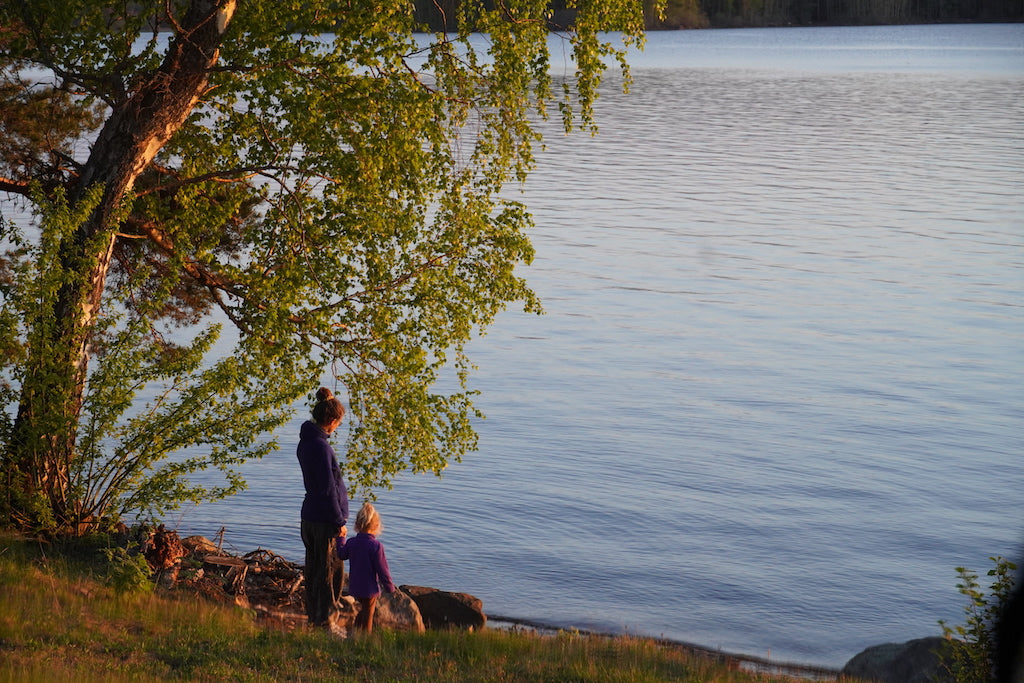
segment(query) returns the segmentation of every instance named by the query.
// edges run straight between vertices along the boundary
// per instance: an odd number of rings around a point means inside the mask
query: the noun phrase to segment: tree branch
[[[267,169],[277,167],[259,166],[248,166],[209,172],[201,175],[185,178],[177,177],[171,170],[160,168],[160,172],[174,176],[176,180],[168,183],[154,186],[137,192],[137,196],[144,196],[155,193],[172,191],[190,185],[208,181],[227,183],[243,182],[260,174]]]
[[[26,197],[30,196],[30,184],[26,181],[18,181],[10,178],[0,177],[0,191],[2,191],[21,195]]]

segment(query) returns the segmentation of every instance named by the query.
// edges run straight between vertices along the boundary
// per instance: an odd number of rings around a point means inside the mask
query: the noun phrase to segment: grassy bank
[[[265,626],[248,610],[212,603],[196,595],[155,591],[116,592],[105,578],[109,568],[80,553],[56,552],[25,542],[0,538],[0,681],[104,681],[231,680],[235,681],[322,680],[371,681],[639,681],[693,681],[740,682],[792,680],[730,669],[725,665],[644,639],[599,637],[567,633],[551,636],[493,630],[480,632],[376,633],[369,637],[342,640],[303,628],[291,631]]]

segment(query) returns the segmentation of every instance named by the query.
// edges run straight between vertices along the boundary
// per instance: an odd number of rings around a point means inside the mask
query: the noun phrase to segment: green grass
[[[88,560],[88,553],[43,551],[31,543],[0,537],[0,681],[248,681],[386,681],[443,683],[461,681],[524,681],[544,683],[677,681],[734,683],[791,680],[728,669],[723,665],[644,639],[606,637],[568,633],[551,636],[506,631],[405,633],[381,631],[367,637],[339,640],[325,633],[302,628],[291,631],[261,625],[250,611],[212,603],[195,595],[143,590],[119,593],[104,580],[104,564]]]

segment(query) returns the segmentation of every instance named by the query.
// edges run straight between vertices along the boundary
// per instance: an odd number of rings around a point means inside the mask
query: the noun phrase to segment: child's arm
[[[374,562],[375,568],[381,587],[385,592],[392,593],[397,590],[393,582],[385,555],[383,546],[378,543],[377,552],[374,557]]]
[[[342,535],[335,538],[335,551],[336,557],[342,560],[346,560],[349,559],[349,550],[347,546],[346,537]]]

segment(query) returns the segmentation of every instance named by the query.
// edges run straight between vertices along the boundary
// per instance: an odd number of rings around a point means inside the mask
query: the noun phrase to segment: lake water
[[[611,77],[597,113],[601,134],[563,137],[554,126],[523,197],[536,215],[536,262],[524,272],[545,302],[545,317],[508,311],[471,350],[479,368],[480,450],[438,478],[408,476],[378,496],[395,581],[469,592],[481,598],[488,613],[569,627],[660,636],[782,661],[838,666],[867,646],[940,633],[938,619],[963,622],[955,567],[966,564],[984,575],[991,555],[1018,556],[1024,528],[1024,25],[981,25],[702,31],[651,34],[647,52],[633,58],[635,83],[624,97]],[[245,467],[250,490],[222,503],[185,510],[172,522],[183,532],[212,536],[224,525],[226,546],[244,552],[261,546],[301,562],[298,516],[303,487],[293,451],[301,413],[282,435],[282,452]]]

